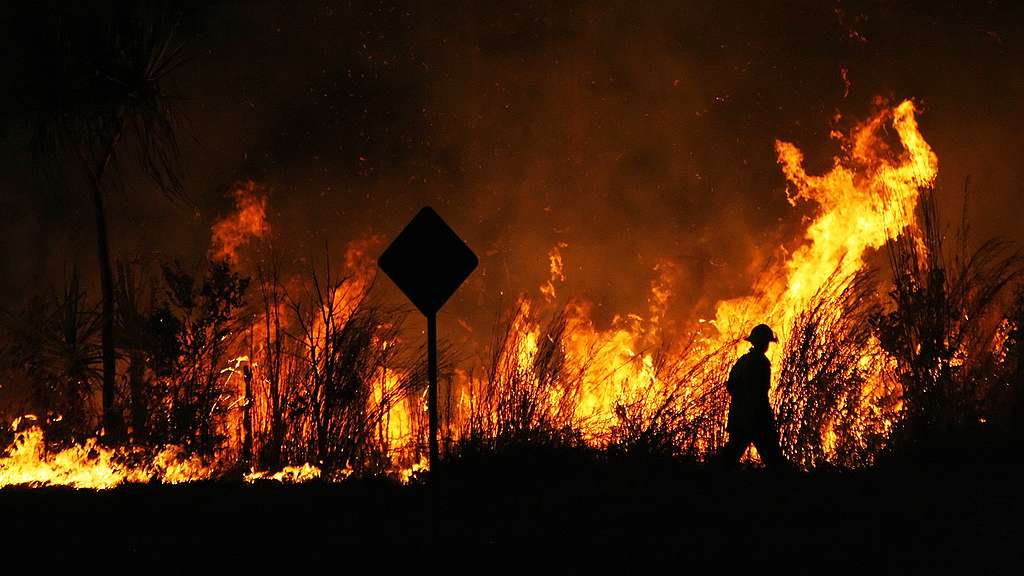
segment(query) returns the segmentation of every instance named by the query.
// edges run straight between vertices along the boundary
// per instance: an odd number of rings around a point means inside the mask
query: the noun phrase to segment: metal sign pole
[[[438,440],[437,387],[437,353],[436,330],[436,314],[427,314],[428,378],[428,405],[429,427],[429,461],[431,473],[436,471],[439,455]]]
[[[378,265],[427,319],[429,448],[429,463],[431,472],[436,472],[439,461],[438,432],[438,397],[436,315],[450,297],[479,264],[478,258],[432,208],[424,207],[413,218],[379,257]]]

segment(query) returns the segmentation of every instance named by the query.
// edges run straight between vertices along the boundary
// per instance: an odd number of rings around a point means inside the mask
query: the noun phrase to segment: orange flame
[[[565,282],[564,267],[560,249],[568,247],[568,244],[564,242],[559,242],[548,252],[549,268],[549,279],[539,289],[545,300],[549,303],[555,302],[556,296],[556,292],[555,283]]]
[[[674,353],[672,364],[697,366],[700,354],[732,344],[754,324],[766,321],[776,327],[785,346],[787,328],[828,277],[853,274],[862,266],[866,255],[900,234],[915,231],[915,212],[920,189],[932,185],[937,173],[937,157],[919,132],[913,103],[907,100],[894,107],[881,107],[876,114],[846,134],[833,129],[832,135],[842,146],[829,171],[821,175],[807,174],[801,150],[789,142],[775,141],[778,162],[787,182],[787,197],[792,205],[805,204],[814,209],[800,246],[758,279],[751,295],[717,303],[712,336],[699,331],[699,347]],[[656,265],[648,293],[646,314],[619,314],[607,328],[599,328],[592,319],[590,303],[571,299],[564,311],[564,330],[558,351],[566,373],[578,375],[578,391],[551,388],[543,400],[548,410],[557,411],[584,428],[586,440],[596,445],[607,443],[621,406],[637,400],[653,405],[676,396],[697,397],[710,393],[695,382],[680,391],[660,378],[656,348],[663,343],[677,267],[665,259]],[[120,463],[125,455],[99,447],[94,440],[55,454],[46,453],[41,432],[34,428],[19,434],[17,442],[0,462],[0,484],[62,484],[103,489],[125,482],[146,481],[155,474],[168,482],[210,477],[212,465],[186,457],[172,447],[143,465],[129,468]],[[393,366],[378,369],[366,410],[380,412],[379,442],[388,449],[400,477],[406,479],[424,467],[422,446],[418,446],[425,399],[419,393],[391,402],[405,375]],[[356,310],[372,284],[376,269],[373,258],[381,239],[374,236],[349,244],[344,257],[345,278],[333,288],[333,308],[313,323],[311,345],[320,346],[325,332],[323,318],[342,326]],[[239,248],[269,232],[265,195],[251,180],[234,188],[237,212],[213,225],[211,257],[236,261]],[[497,372],[535,378],[540,352],[550,347],[530,298],[520,297],[510,330],[517,335],[495,354]],[[486,381],[472,372],[457,367],[453,381],[452,431],[467,419]],[[878,399],[884,392],[880,375],[886,361],[873,341],[862,360],[869,377],[857,406],[848,407],[859,414],[879,413]],[[564,243],[558,242],[548,253],[548,280],[539,287],[540,296],[548,306],[556,301],[556,285],[565,282]],[[301,481],[321,476],[318,467],[307,464],[273,473],[250,472],[246,480]],[[831,423],[820,431],[822,444],[831,455],[837,448],[837,433]],[[224,371],[228,380],[246,358],[239,354]],[[376,338],[371,345],[383,350],[400,343]],[[899,146],[884,139],[889,127],[896,132]],[[702,448],[714,448],[714,438],[704,438]],[[882,435],[887,434],[891,419],[884,421]]]
[[[211,228],[211,247],[209,253],[211,259],[237,262],[237,251],[253,238],[262,238],[271,230],[266,218],[266,207],[267,199],[264,191],[250,180],[236,185],[231,193],[235,200],[236,212],[214,223]]]
[[[59,485],[79,488],[108,489],[126,483],[142,483],[158,477],[163,483],[181,483],[211,478],[213,468],[195,456],[187,456],[179,447],[166,447],[151,459],[140,464],[130,463],[138,460],[138,455],[133,455],[129,449],[111,449],[100,446],[94,437],[84,443],[53,453],[47,451],[43,431],[34,425],[16,434],[15,441],[4,456],[0,458],[0,487],[14,485],[42,486]],[[17,431],[22,420],[18,417],[12,424],[12,429]]]
[[[794,144],[776,140],[778,159],[788,183],[787,196],[793,205],[802,200],[817,204],[818,212],[805,231],[805,244],[792,253],[781,268],[768,271],[759,283],[760,294],[722,302],[717,307],[715,325],[724,336],[737,337],[756,322],[769,321],[784,327],[792,321],[794,315],[830,276],[839,271],[840,276],[848,276],[861,267],[866,250],[878,248],[915,224],[915,211],[920,189],[932,185],[937,173],[937,157],[918,130],[913,101],[906,100],[894,108],[884,108],[866,122],[855,128],[850,138],[842,142],[846,157],[835,157],[830,171],[820,176],[808,175],[803,166],[803,154]],[[883,139],[883,132],[890,124],[896,131],[904,150],[894,151]]]

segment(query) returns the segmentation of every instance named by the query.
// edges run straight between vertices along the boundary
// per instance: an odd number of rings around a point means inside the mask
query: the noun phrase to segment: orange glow
[[[236,212],[214,223],[211,229],[211,246],[209,255],[211,259],[237,262],[238,257],[237,251],[253,238],[261,238],[270,233],[270,226],[266,219],[267,196],[252,180],[236,185],[232,192],[235,202]]]
[[[705,354],[740,340],[754,323],[767,322],[777,327],[781,340],[776,350],[784,348],[793,319],[831,276],[846,277],[860,269],[869,250],[877,249],[901,233],[915,233],[915,211],[920,189],[932,185],[937,172],[937,158],[918,130],[912,101],[907,100],[894,107],[883,107],[875,115],[852,130],[849,137],[841,140],[841,154],[834,158],[832,169],[823,175],[808,175],[803,166],[803,153],[792,143],[776,141],[777,159],[789,184],[787,194],[791,204],[808,203],[814,210],[800,247],[757,280],[753,295],[720,302],[713,323],[718,333],[699,336],[696,346],[669,356],[668,365],[697,368]],[[573,299],[565,309],[565,330],[562,342],[567,373],[580,375],[581,385],[570,408],[572,420],[584,426],[588,441],[600,445],[608,439],[617,417],[616,408],[639,401],[653,407],[675,395],[698,397],[710,392],[697,388],[698,374],[688,388],[678,392],[658,376],[654,353],[663,342],[658,331],[672,294],[672,262],[657,263],[649,290],[647,315],[629,314],[616,316],[608,329],[599,329],[591,319],[591,304]],[[526,296],[521,297],[511,329],[520,336],[506,341],[514,347],[499,352],[498,374],[520,373],[533,378],[542,331],[534,307]],[[867,422],[878,422],[878,400],[891,394],[893,385],[883,379],[884,357],[875,339],[863,351],[862,368],[870,374],[855,410],[864,424],[853,432],[861,436],[874,431],[887,436],[900,409],[898,402],[880,422],[881,430],[866,430]],[[555,281],[564,281],[564,265],[558,244],[549,252],[551,279],[539,289],[545,303],[553,302]],[[820,435],[829,457],[834,455],[837,434],[829,423]],[[565,412],[563,391],[552,389],[545,410]],[[461,383],[477,394],[486,385],[464,374]],[[884,141],[885,131],[891,128],[899,135],[899,150]],[[746,346],[741,342],[735,354],[746,352]]]
[[[535,391],[539,394],[528,418],[572,426],[592,445],[602,447],[615,440],[632,417],[649,422],[674,409],[679,417],[697,422],[707,416],[717,428],[696,434],[689,449],[708,452],[723,440],[722,369],[747,347],[736,344],[753,325],[766,321],[781,338],[774,350],[784,349],[794,319],[830,277],[852,275],[862,267],[867,256],[901,234],[916,233],[915,212],[920,190],[935,183],[938,159],[918,129],[913,101],[885,107],[847,133],[831,131],[841,148],[828,171],[817,176],[806,172],[803,152],[792,142],[775,141],[775,149],[791,205],[810,211],[800,245],[757,279],[748,296],[717,302],[714,320],[697,322],[690,342],[675,343],[669,329],[679,265],[668,259],[658,259],[646,289],[646,310],[615,314],[606,326],[596,324],[593,303],[571,296],[562,310],[553,309],[573,256],[565,242],[555,243],[547,254],[548,276],[535,299],[521,294],[508,324],[509,336],[476,365],[455,366],[450,380],[451,410],[441,409],[454,442],[480,427],[499,429],[517,416],[498,412],[498,405],[523,406],[525,399],[503,395]],[[168,448],[142,464],[126,465],[132,455],[100,447],[95,440],[50,454],[37,427],[18,432],[16,443],[0,461],[0,485],[27,484],[106,488],[156,477],[167,483],[212,477],[218,465],[186,457],[179,448]],[[372,423],[375,446],[387,455],[393,475],[406,481],[424,467],[425,393],[402,387],[412,377],[409,366],[381,365],[371,372],[368,397],[359,397]],[[323,351],[329,332],[350,322],[373,285],[382,237],[368,237],[347,245],[340,277],[319,288],[329,297],[310,313],[309,330],[297,338],[306,350]],[[235,395],[229,433],[241,428],[240,410],[248,408],[236,374],[244,362],[251,368],[259,425],[266,429],[269,375],[260,361],[268,335],[268,311],[285,317],[285,305],[278,303],[256,314],[246,346],[239,345],[220,375]],[[237,212],[213,225],[210,257],[238,262],[238,251],[252,239],[269,235],[265,193],[251,180],[233,189]],[[889,360],[873,339],[863,351],[862,367],[869,375],[855,406],[843,406],[857,415],[852,441],[858,442],[868,435],[888,437],[902,405],[880,406],[880,399],[892,396],[894,385],[883,378]],[[245,480],[303,481],[322,477],[318,463],[294,463],[269,472],[249,471]],[[843,432],[829,422],[819,433],[827,457],[834,457]],[[364,347],[384,353],[410,343],[374,335]],[[558,335],[548,334],[543,318],[558,313],[562,326]],[[234,434],[221,460],[237,458],[240,441]],[[723,361],[707,361],[721,350],[727,350]],[[560,380],[554,385],[548,378],[556,369]],[[310,424],[304,424],[300,434],[312,434]],[[347,477],[350,467],[329,479]]]
[[[759,283],[760,294],[719,303],[714,325],[723,333],[737,337],[757,319],[771,319],[777,326],[786,326],[826,279],[839,269],[839,276],[848,276],[860,268],[867,250],[876,249],[915,224],[914,216],[920,189],[932,184],[937,173],[937,158],[918,130],[912,101],[906,100],[894,108],[885,108],[854,130],[850,138],[842,142],[844,155],[835,157],[832,170],[820,176],[810,175],[803,169],[803,153],[792,143],[776,141],[778,160],[789,184],[786,195],[792,204],[807,201],[817,206],[817,213],[807,227],[804,244],[790,255],[781,269],[768,271]],[[904,151],[893,151],[883,139],[883,131],[890,126],[896,130]]]
[[[92,438],[81,444],[55,452],[47,451],[43,432],[34,425],[16,433],[15,442],[0,460],[0,487],[15,485],[41,486],[58,485],[80,488],[107,489],[126,483],[142,483],[158,477],[164,483],[182,483],[210,478],[214,469],[195,457],[189,457],[178,447],[166,447],[153,457],[137,464],[140,455],[132,453],[130,449],[109,449],[99,445],[97,439]],[[12,429],[17,431],[22,419],[18,418],[12,424]]]
[[[564,266],[560,249],[568,247],[565,242],[560,242],[551,249],[548,255],[550,276],[546,283],[541,286],[539,290],[547,302],[553,302],[556,298],[556,283],[561,283],[565,281]]]

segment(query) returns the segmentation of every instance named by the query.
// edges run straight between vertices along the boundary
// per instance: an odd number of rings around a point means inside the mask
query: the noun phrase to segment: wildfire
[[[307,482],[321,479],[321,472],[319,468],[308,463],[299,466],[285,466],[280,471],[274,472],[265,472],[256,471],[246,474],[244,478],[246,482],[252,483],[260,481],[273,481],[291,484]],[[342,474],[341,478],[349,476],[347,474]]]
[[[166,447],[153,457],[139,462],[143,455],[127,450],[115,450],[100,446],[94,437],[84,443],[55,452],[48,452],[42,430],[33,425],[24,430],[16,432],[14,443],[0,460],[0,486],[19,485],[37,486],[60,485],[78,488],[107,489],[126,483],[142,483],[156,479],[171,484],[207,479],[212,476],[213,469],[197,457],[187,455],[178,447]],[[12,430],[18,430],[23,418],[18,418],[12,424]]]
[[[741,334],[755,318],[769,319],[779,326],[789,326],[795,314],[832,274],[847,276],[861,268],[866,250],[878,248],[915,224],[914,215],[920,190],[932,184],[937,173],[937,158],[918,130],[913,101],[906,100],[894,108],[885,108],[853,130],[851,136],[841,142],[844,155],[833,158],[833,169],[821,176],[808,175],[803,167],[803,154],[794,144],[777,140],[775,145],[779,163],[788,182],[787,197],[792,205],[805,201],[818,205],[817,214],[807,227],[804,244],[789,256],[780,269],[768,270],[757,284],[762,287],[757,295],[721,302],[717,308],[715,323],[720,332],[734,336]],[[882,134],[890,124],[897,131],[903,151],[891,150]]]
[[[667,331],[678,265],[664,258],[654,266],[644,314],[618,314],[605,329],[592,320],[592,304],[577,298],[556,309],[556,287],[565,281],[564,241],[554,245],[548,253],[548,278],[539,288],[539,305],[524,294],[519,299],[504,336],[492,351],[492,366],[456,366],[448,384],[451,406],[443,411],[452,442],[476,433],[512,433],[534,424],[581,430],[587,443],[605,445],[635,436],[646,439],[669,418],[689,423],[688,436],[669,439],[701,454],[720,445],[724,421],[723,370],[735,356],[735,343],[754,323],[769,322],[780,333],[782,350],[797,315],[831,277],[849,277],[863,267],[865,256],[901,234],[915,233],[915,211],[920,190],[934,183],[938,159],[918,130],[913,102],[907,100],[894,107],[881,106],[876,114],[846,134],[832,130],[841,147],[828,173],[808,175],[800,148],[790,142],[774,142],[790,204],[813,210],[800,246],[758,279],[750,296],[718,302],[714,321],[696,323],[695,336],[685,343],[670,343]],[[326,400],[322,375],[336,368],[329,361],[331,347],[351,335],[343,331],[357,318],[375,277],[374,259],[382,239],[371,237],[352,242],[345,251],[342,279],[316,279],[324,284],[305,290],[319,296],[314,307],[291,306],[295,315],[289,319],[285,299],[263,293],[264,307],[251,323],[248,335],[220,374],[224,387],[238,391],[227,426],[236,432],[224,459],[237,458],[243,439],[264,434],[260,443],[285,440],[274,415],[289,397],[296,406],[306,406],[311,413],[291,433],[304,439],[322,436],[331,400]],[[94,440],[56,453],[48,452],[38,427],[18,432],[16,442],[0,461],[0,485],[23,484],[108,488],[126,482],[180,482],[213,477],[218,467],[171,447],[140,463],[138,454],[104,448]],[[366,340],[352,340],[376,362],[360,378],[367,392],[356,401],[369,429],[346,430],[347,434],[365,433],[399,478],[406,480],[425,467],[422,432],[426,402],[419,389],[408,386],[416,370],[393,361],[402,341],[385,320],[366,324]],[[881,377],[887,361],[874,340],[863,351],[862,368],[868,375],[860,395],[844,408],[859,415],[851,433],[829,422],[819,432],[826,454],[835,455],[842,434],[887,436],[900,407],[879,405],[891,391]],[[210,257],[237,262],[240,247],[271,232],[266,217],[266,195],[251,180],[233,189],[237,212],[213,225]],[[283,462],[270,472],[248,471],[245,480],[303,481],[325,477],[321,462]],[[293,394],[303,377],[314,383],[300,403]],[[326,479],[342,479],[353,471],[347,462]],[[245,363],[245,388],[231,381]],[[280,375],[287,362],[297,363],[290,380]],[[898,147],[886,142],[885,133],[891,128],[898,137]],[[285,344],[297,347],[287,354],[279,350]],[[546,313],[556,319],[545,325],[541,319]],[[245,449],[255,454],[266,446]]]
[[[894,107],[883,107],[871,118],[854,128],[848,138],[840,138],[843,154],[834,158],[832,170],[820,176],[810,175],[803,168],[803,153],[792,143],[776,141],[778,161],[789,184],[786,195],[793,206],[803,201],[816,205],[817,211],[806,230],[803,243],[779,268],[768,271],[759,283],[761,290],[753,296],[722,302],[718,306],[714,323],[721,334],[736,337],[756,321],[767,321],[781,328],[779,349],[784,348],[795,317],[830,277],[849,277],[862,267],[866,253],[905,233],[916,233],[915,212],[921,190],[932,185],[937,173],[937,157],[918,130],[913,101],[907,100]],[[883,410],[875,402],[892,392],[891,386],[883,381],[883,365],[876,360],[884,356],[873,338],[863,352],[864,369],[869,373],[858,404],[854,408],[858,422],[866,422]],[[899,404],[884,415],[877,432],[887,436],[899,411]],[[830,423],[821,432],[828,456],[834,455],[836,439]],[[902,149],[893,149],[883,138],[890,125],[896,131]],[[870,431],[862,429],[855,433],[862,437]],[[780,403],[773,388],[774,404]]]
[[[757,290],[751,296],[719,302],[713,323],[718,333],[699,338],[696,345],[655,358],[663,341],[659,332],[672,295],[672,262],[662,261],[654,268],[655,278],[650,287],[648,316],[629,314],[617,316],[609,329],[598,329],[591,319],[590,303],[573,299],[563,311],[564,330],[560,337],[561,372],[576,377],[578,388],[571,393],[555,388],[547,392],[541,412],[560,414],[564,419],[585,425],[590,443],[605,443],[627,407],[641,406],[649,410],[648,417],[681,398],[707,398],[714,379],[723,377],[702,362],[711,351],[731,346],[754,324],[766,321],[779,328],[782,337],[778,350],[786,346],[786,331],[797,315],[830,278],[851,276],[863,266],[865,254],[904,233],[915,233],[915,211],[920,190],[933,184],[937,171],[937,158],[918,130],[913,102],[908,100],[894,107],[882,107],[873,117],[855,127],[845,139],[839,132],[842,153],[834,158],[832,170],[822,175],[810,175],[803,167],[803,153],[792,143],[776,141],[777,158],[789,185],[786,196],[794,206],[802,202],[814,205],[815,214],[806,228],[803,244],[756,281]],[[495,370],[498,374],[525,374],[527,388],[540,386],[544,335],[530,300],[522,297],[509,330],[519,336],[506,340]],[[888,435],[901,405],[883,408],[877,403],[893,391],[882,377],[885,361],[875,339],[862,352],[862,369],[869,375],[858,400],[845,408],[859,415],[853,434],[862,437],[870,433]],[[555,281],[564,281],[564,265],[559,243],[549,253],[551,278],[538,289],[545,303],[553,303]],[[835,455],[837,433],[830,421],[819,433],[828,457]],[[488,384],[463,374],[457,384],[479,397]],[[686,374],[691,379],[683,389],[660,374]],[[899,150],[889,145],[883,135],[891,126],[899,137]],[[698,448],[708,448],[707,441],[697,441]],[[464,411],[473,401],[463,400]],[[692,416],[684,406],[680,413]]]

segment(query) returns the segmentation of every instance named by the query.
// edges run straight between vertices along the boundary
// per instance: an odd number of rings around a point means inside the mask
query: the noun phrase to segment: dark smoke
[[[802,214],[788,205],[771,143],[779,137],[805,148],[811,169],[825,169],[836,150],[827,136],[838,111],[846,126],[867,114],[874,97],[916,97],[923,106],[922,129],[939,156],[943,201],[958,207],[965,177],[971,175],[975,233],[1020,236],[1015,217],[1004,206],[1021,195],[1024,71],[1021,7],[992,2],[982,7],[852,3],[619,3],[611,6],[562,3],[467,3],[395,5],[375,2],[287,4],[246,2],[203,5],[190,21],[192,62],[174,79],[186,125],[181,129],[189,202],[172,205],[128,169],[126,193],[111,197],[113,254],[200,262],[208,250],[209,225],[233,207],[225,192],[234,181],[252,179],[270,189],[269,211],[276,249],[298,270],[321,257],[325,242],[339,263],[346,241],[375,233],[390,239],[422,204],[433,204],[480,254],[482,266],[446,311],[486,330],[500,301],[509,306],[520,291],[534,292],[547,278],[547,250],[563,241],[567,281],[558,293],[593,300],[596,320],[607,324],[615,313],[644,312],[653,266],[666,259],[676,263],[678,293],[669,312],[681,320],[710,314],[717,299],[745,294],[775,247],[799,242]],[[44,189],[25,150],[25,127],[13,116],[5,129],[1,211],[4,253],[0,296],[12,303],[60,278],[74,264],[89,278],[95,268],[91,209],[82,197]],[[393,297],[393,288],[381,278],[379,288]]]

